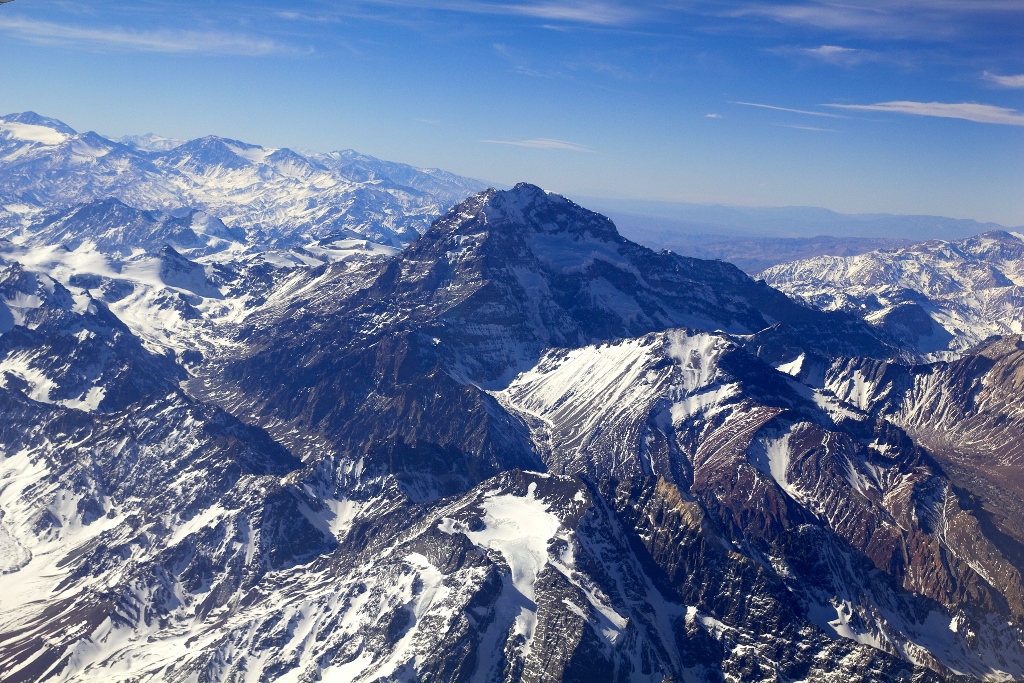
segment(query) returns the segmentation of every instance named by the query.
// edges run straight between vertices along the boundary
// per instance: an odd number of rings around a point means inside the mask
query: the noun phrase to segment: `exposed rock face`
[[[1014,469],[1021,436],[1015,393],[1021,384],[1019,339],[1004,339],[951,364],[901,365],[907,354],[856,316],[808,309],[726,264],[657,253],[623,239],[607,219],[530,185],[484,192],[460,204],[402,253],[306,268],[180,252],[173,244],[139,255],[135,243],[171,224],[159,215],[133,235],[98,221],[93,236],[118,237],[100,250],[121,272],[76,272],[66,283],[10,262],[0,272],[0,436],[0,665],[5,681],[594,681],[925,681],[1024,678],[1024,595],[1019,510],[995,511],[1000,474]],[[193,307],[195,326],[168,325],[161,344],[129,304],[157,291]],[[228,140],[171,148],[181,172],[203,173],[202,159],[222,169],[245,169],[232,155],[264,153]],[[305,174],[302,160],[280,150],[273,161]]]
[[[1024,344],[1019,336],[1009,336],[984,344],[958,360],[914,367],[860,360],[838,361],[825,376],[826,390],[872,414],[879,415],[903,427],[938,459],[965,490],[958,493],[958,504],[974,511],[1005,555],[1013,562],[1017,575],[1024,564],[1024,504],[1024,481],[1021,477],[1024,436],[1024,415],[1019,397],[1024,377]],[[992,578],[1004,576],[1006,571],[993,571]]]

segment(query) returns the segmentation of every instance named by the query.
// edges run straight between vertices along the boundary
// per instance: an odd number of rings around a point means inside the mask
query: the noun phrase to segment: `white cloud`
[[[816,127],[796,125],[784,124],[773,124],[779,127],[789,128],[798,130],[818,132],[840,132],[835,129]]]
[[[1018,0],[891,0],[882,3],[877,0],[792,0],[788,2],[766,2],[762,0],[740,0],[740,6],[720,13],[735,18],[760,17],[782,23],[807,25],[823,29],[899,38],[918,37],[930,39],[948,39],[963,34],[969,25],[983,26],[1009,18],[1024,15],[1024,5]]]
[[[594,152],[590,147],[570,142],[552,139],[540,138],[513,141],[505,140],[481,140],[482,143],[506,145],[538,149],[574,151],[581,152]]]
[[[1004,125],[1024,126],[1024,112],[998,106],[973,103],[956,103],[894,101],[867,105],[852,105],[832,104],[822,105],[851,111],[871,111],[907,114],[932,117],[961,119],[981,123]]]
[[[1003,76],[985,72],[984,75],[985,79],[990,81],[1001,87],[1013,89],[1024,89],[1024,74]]]
[[[608,26],[625,24],[639,17],[641,12],[631,6],[614,2],[596,2],[584,0],[550,0],[542,2],[502,3],[495,3],[470,0],[365,0],[367,4],[425,10],[433,10],[490,15],[518,15],[553,21],[561,21]]]
[[[871,51],[832,45],[823,45],[816,48],[807,48],[799,50],[800,54],[829,63],[844,66],[852,66],[876,59],[877,55]]]
[[[721,119],[723,115],[716,113],[710,113],[705,116],[705,118],[717,119]]]
[[[840,115],[822,112],[818,112],[789,108],[782,107],[764,104],[738,101],[731,101],[730,104],[735,104],[766,109],[821,117],[834,118],[846,118]]]
[[[51,45],[55,44],[76,45],[145,52],[219,54],[249,56],[261,56],[275,54],[297,54],[305,51],[268,39],[242,34],[211,31],[200,32],[168,29],[153,31],[131,31],[117,27],[103,28],[81,27],[16,17],[0,17],[0,31],[31,42]]]
[[[520,14],[550,20],[560,20],[607,25],[623,24],[634,18],[637,14],[629,8],[614,4],[587,2],[549,2],[533,4],[506,5],[498,6],[505,8],[511,13]]]

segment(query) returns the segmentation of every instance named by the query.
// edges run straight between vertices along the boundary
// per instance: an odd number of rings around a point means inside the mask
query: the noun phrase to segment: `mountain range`
[[[937,313],[950,287],[1005,288],[1020,273],[1015,234],[1001,233],[848,257],[791,264],[755,280],[734,265],[651,249],[622,237],[612,220],[531,184],[487,190],[456,177],[338,152],[348,163],[210,138],[185,143],[151,136],[113,142],[32,114],[0,118],[0,185],[5,209],[0,259],[0,666],[4,681],[907,681],[1024,680],[1024,480],[1019,476],[1024,417],[1016,398],[1024,380],[1024,338],[992,317],[995,336],[946,328]],[[914,298],[943,353],[913,334],[898,294]],[[871,311],[858,287],[893,288]],[[832,296],[827,300],[794,288],[804,280]]]
[[[1024,234],[1017,232],[991,231],[967,239],[954,241],[930,241],[894,249],[883,249],[848,257],[818,257],[772,266],[761,274],[767,283],[822,310],[843,310],[855,312],[880,329],[884,329],[926,354],[941,356],[968,349],[994,336],[1021,334],[1024,315]]]
[[[435,169],[421,169],[382,161],[349,150],[324,154],[303,154],[286,148],[274,149],[214,136],[183,142],[152,137],[112,140],[93,132],[79,133],[61,122],[29,112],[0,117],[0,228],[12,233],[51,212],[98,200],[115,198],[137,209],[171,211],[182,207],[207,212],[231,226],[252,233],[252,240],[269,243],[313,243],[324,247],[337,240],[356,237],[398,247],[410,242],[450,205],[485,186],[481,183]]]

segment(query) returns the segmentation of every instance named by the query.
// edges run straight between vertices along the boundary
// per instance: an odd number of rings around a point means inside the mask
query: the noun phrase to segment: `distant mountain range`
[[[485,187],[482,183],[441,171],[385,162],[349,150],[322,154],[302,154],[285,148],[272,149],[214,136],[183,142],[150,135],[114,141],[92,132],[78,133],[64,123],[29,112],[0,117],[0,229],[17,230],[51,212],[100,199],[115,198],[137,209],[171,212],[183,207],[206,212],[251,235],[251,240],[274,245],[310,242],[325,246],[335,241],[356,237],[400,248],[411,241],[452,204]]]
[[[4,683],[47,681],[337,681],[380,682],[687,681],[999,681],[1024,679],[1024,410],[1024,352],[1015,293],[1024,265],[1022,237],[1001,232],[775,266],[758,281],[729,263],[654,250],[625,238],[609,218],[530,184],[476,191],[471,181],[345,153],[306,156],[212,137],[184,143],[152,136],[112,141],[34,114],[0,118],[0,447],[0,670]]]
[[[878,328],[885,330],[925,353],[965,350],[994,336],[1021,333],[1024,329],[1024,234],[1018,232],[992,231],[966,239],[954,241],[930,241],[901,248],[879,250],[856,256],[840,257],[823,256],[770,267],[762,275],[769,284],[822,310],[844,310],[856,313]]]

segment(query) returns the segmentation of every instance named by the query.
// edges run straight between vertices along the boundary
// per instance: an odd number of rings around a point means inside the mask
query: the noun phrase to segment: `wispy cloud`
[[[550,21],[560,21],[607,26],[621,25],[630,22],[641,16],[641,12],[633,6],[611,2],[597,2],[582,0],[551,0],[543,2],[496,3],[467,0],[364,0],[364,4],[426,10],[434,10],[489,15],[506,15],[530,17]]]
[[[984,72],[984,78],[989,81],[1003,88],[1018,89],[1024,89],[1024,74],[1016,75],[1006,75],[1006,76],[994,74],[988,72]]]
[[[730,104],[734,104],[746,106],[805,115],[832,118],[846,118],[840,115],[829,113],[812,111],[790,108],[775,106],[766,104],[736,101],[731,101]]]
[[[779,127],[787,128],[805,131],[820,132],[839,132],[838,130],[829,128],[785,124],[773,124]]]
[[[529,148],[551,150],[557,150],[581,152],[593,152],[594,150],[586,146],[570,142],[552,139],[542,138],[524,140],[493,140],[489,139],[481,140],[482,143],[495,144]]]
[[[551,78],[553,74],[540,71],[531,67],[528,61],[524,59],[507,45],[495,42],[492,46],[496,53],[497,53],[510,64],[510,72],[518,74],[538,78]]]
[[[796,51],[801,55],[839,66],[854,66],[866,62],[877,60],[878,55],[872,51],[833,45],[823,45],[815,48],[803,48]]]
[[[867,105],[845,104],[830,104],[822,105],[851,111],[869,111],[906,114],[931,117],[961,119],[979,123],[1005,125],[1024,126],[1024,113],[1016,110],[992,105],[973,103],[956,103],[893,101]]]
[[[881,8],[866,8],[850,4],[836,5],[813,3],[803,4],[783,4],[765,3],[753,4],[730,11],[727,15],[738,18],[765,18],[784,23],[809,25],[820,29],[839,30],[889,34],[899,31],[899,25],[892,13]]]
[[[721,119],[723,115],[716,113],[709,113],[707,114],[706,114],[705,118],[717,119]]]
[[[0,17],[0,32],[35,43],[48,45],[59,44],[145,52],[216,54],[247,56],[263,56],[277,54],[297,54],[310,52],[274,40],[245,34],[210,31],[191,31],[166,29],[154,31],[140,31],[128,30],[117,27],[83,27],[16,17]]]
[[[798,24],[828,30],[852,32],[880,37],[946,39],[961,35],[972,27],[990,29],[994,22],[1006,25],[1006,18],[1024,16],[1024,5],[1017,0],[889,0],[883,3],[876,0],[846,0],[839,2],[832,0],[793,0],[781,3],[749,0],[741,5],[719,12],[720,16],[739,18],[765,18],[779,23]]]

